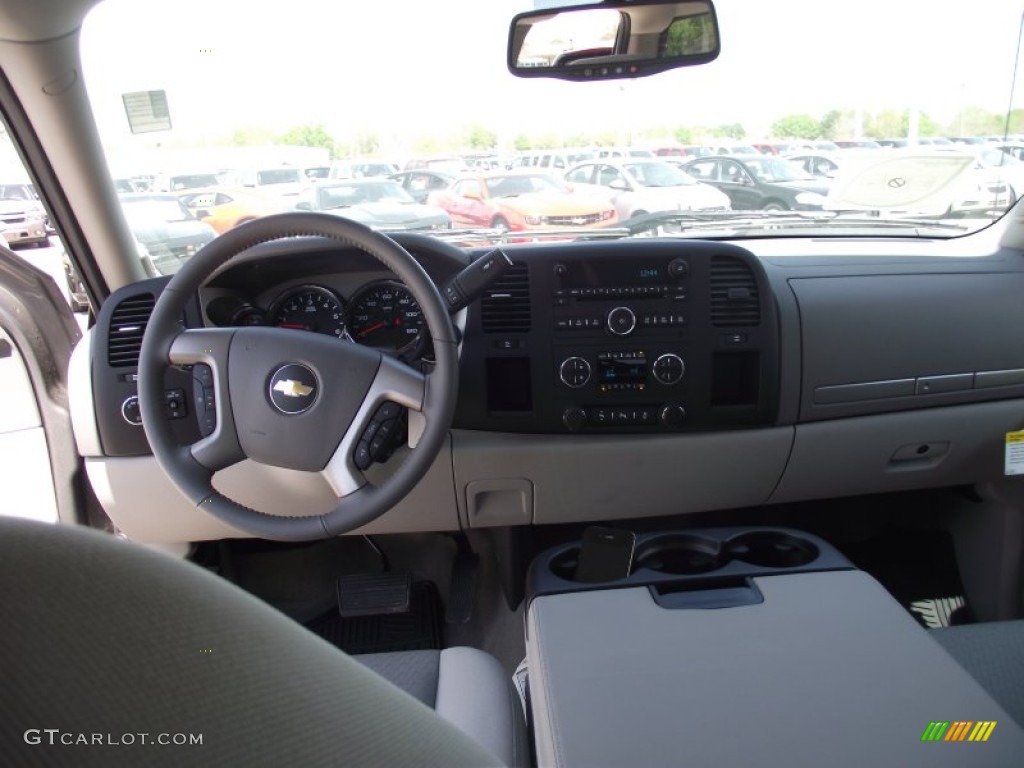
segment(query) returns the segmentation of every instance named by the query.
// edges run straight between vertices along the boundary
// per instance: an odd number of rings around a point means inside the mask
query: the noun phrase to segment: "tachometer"
[[[352,297],[348,312],[349,332],[352,338],[359,343],[388,350],[400,354],[411,351],[419,343],[421,332],[425,324],[422,309],[404,285],[394,281],[383,281],[367,285]]]
[[[341,299],[331,290],[318,285],[303,285],[287,291],[275,301],[270,313],[270,324],[275,326],[316,332],[341,338],[345,335],[346,329],[343,304]]]

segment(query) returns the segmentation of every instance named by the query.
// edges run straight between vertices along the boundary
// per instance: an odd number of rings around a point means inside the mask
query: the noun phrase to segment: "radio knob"
[[[636,328],[636,317],[633,311],[628,307],[621,306],[616,307],[609,311],[606,321],[608,330],[613,334],[619,336],[627,336]]]
[[[685,365],[681,357],[673,353],[667,353],[658,357],[655,361],[652,368],[653,375],[656,380],[665,385],[670,386],[676,384],[683,378],[685,371]]]
[[[582,408],[575,405],[564,410],[562,417],[563,423],[570,432],[581,432],[587,423],[587,412]]]
[[[685,409],[679,405],[665,405],[660,409],[658,417],[661,424],[668,427],[673,427],[680,426],[683,422],[685,418]]]
[[[590,378],[591,374],[591,366],[585,359],[577,356],[566,358],[560,365],[559,374],[562,383],[571,388],[580,388],[586,385]]]
[[[677,281],[681,281],[687,278],[689,274],[689,265],[685,260],[678,258],[669,262],[668,269],[669,275]]]

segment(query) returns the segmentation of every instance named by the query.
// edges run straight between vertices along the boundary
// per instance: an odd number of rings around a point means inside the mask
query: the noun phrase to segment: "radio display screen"
[[[628,384],[645,383],[647,380],[648,364],[645,359],[630,359],[624,360],[605,359],[597,361],[598,382],[604,384],[613,384],[617,383]]]
[[[659,285],[670,283],[666,260],[630,260],[578,264],[569,262],[563,285],[568,288]]]

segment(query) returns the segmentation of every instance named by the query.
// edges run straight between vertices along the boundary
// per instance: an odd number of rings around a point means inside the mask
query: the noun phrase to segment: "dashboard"
[[[507,245],[513,267],[457,320],[461,341],[458,403],[448,441],[425,480],[400,504],[366,529],[377,532],[576,522],[671,515],[803,500],[974,483],[1002,476],[1003,435],[1024,425],[1024,301],[1024,264],[1019,253],[1006,250],[968,256],[910,253],[921,244],[887,243],[888,257],[847,257],[827,251],[845,246],[803,239],[798,246],[822,251],[797,258],[784,240],[733,242],[653,239]],[[182,318],[185,326],[267,324],[332,335],[344,343],[377,345],[417,366],[431,365],[419,309],[388,271],[366,254],[314,239],[263,244],[237,258],[210,279]],[[146,318],[167,277],[123,288],[105,304],[77,366],[89,372],[89,397],[72,398],[76,429],[81,451],[101,502],[121,529],[143,541],[191,541],[243,534],[192,509],[169,488],[166,502],[153,508],[153,491],[163,480],[130,404],[135,395],[134,366]],[[309,479],[247,460],[216,475],[222,493],[274,514],[313,514],[333,499]],[[209,415],[194,371],[170,368],[166,378],[168,419],[182,444],[197,440]],[[429,237],[397,236],[439,287],[488,249],[461,250]]]

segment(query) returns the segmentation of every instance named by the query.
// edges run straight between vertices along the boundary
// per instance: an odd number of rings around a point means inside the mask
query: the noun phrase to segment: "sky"
[[[322,123],[337,136],[373,131],[387,142],[408,143],[419,134],[444,135],[476,122],[508,141],[518,133],[540,134],[742,122],[750,133],[767,132],[772,122],[785,114],[808,113],[818,118],[830,108],[878,110],[914,106],[945,124],[966,104],[1001,112],[1006,109],[1024,0],[976,0],[958,5],[922,0],[717,0],[723,54],[713,63],[636,80],[598,83],[513,78],[505,68],[507,28],[513,14],[533,8],[531,0],[393,0],[389,2],[184,0],[145,2],[108,0],[87,18],[82,41],[84,73],[101,132],[108,145],[135,146],[226,137],[237,129],[261,127],[276,133],[306,123]],[[175,128],[166,134],[130,135],[121,99],[122,92],[166,89]],[[1015,105],[1024,107],[1024,72],[1017,83]]]

